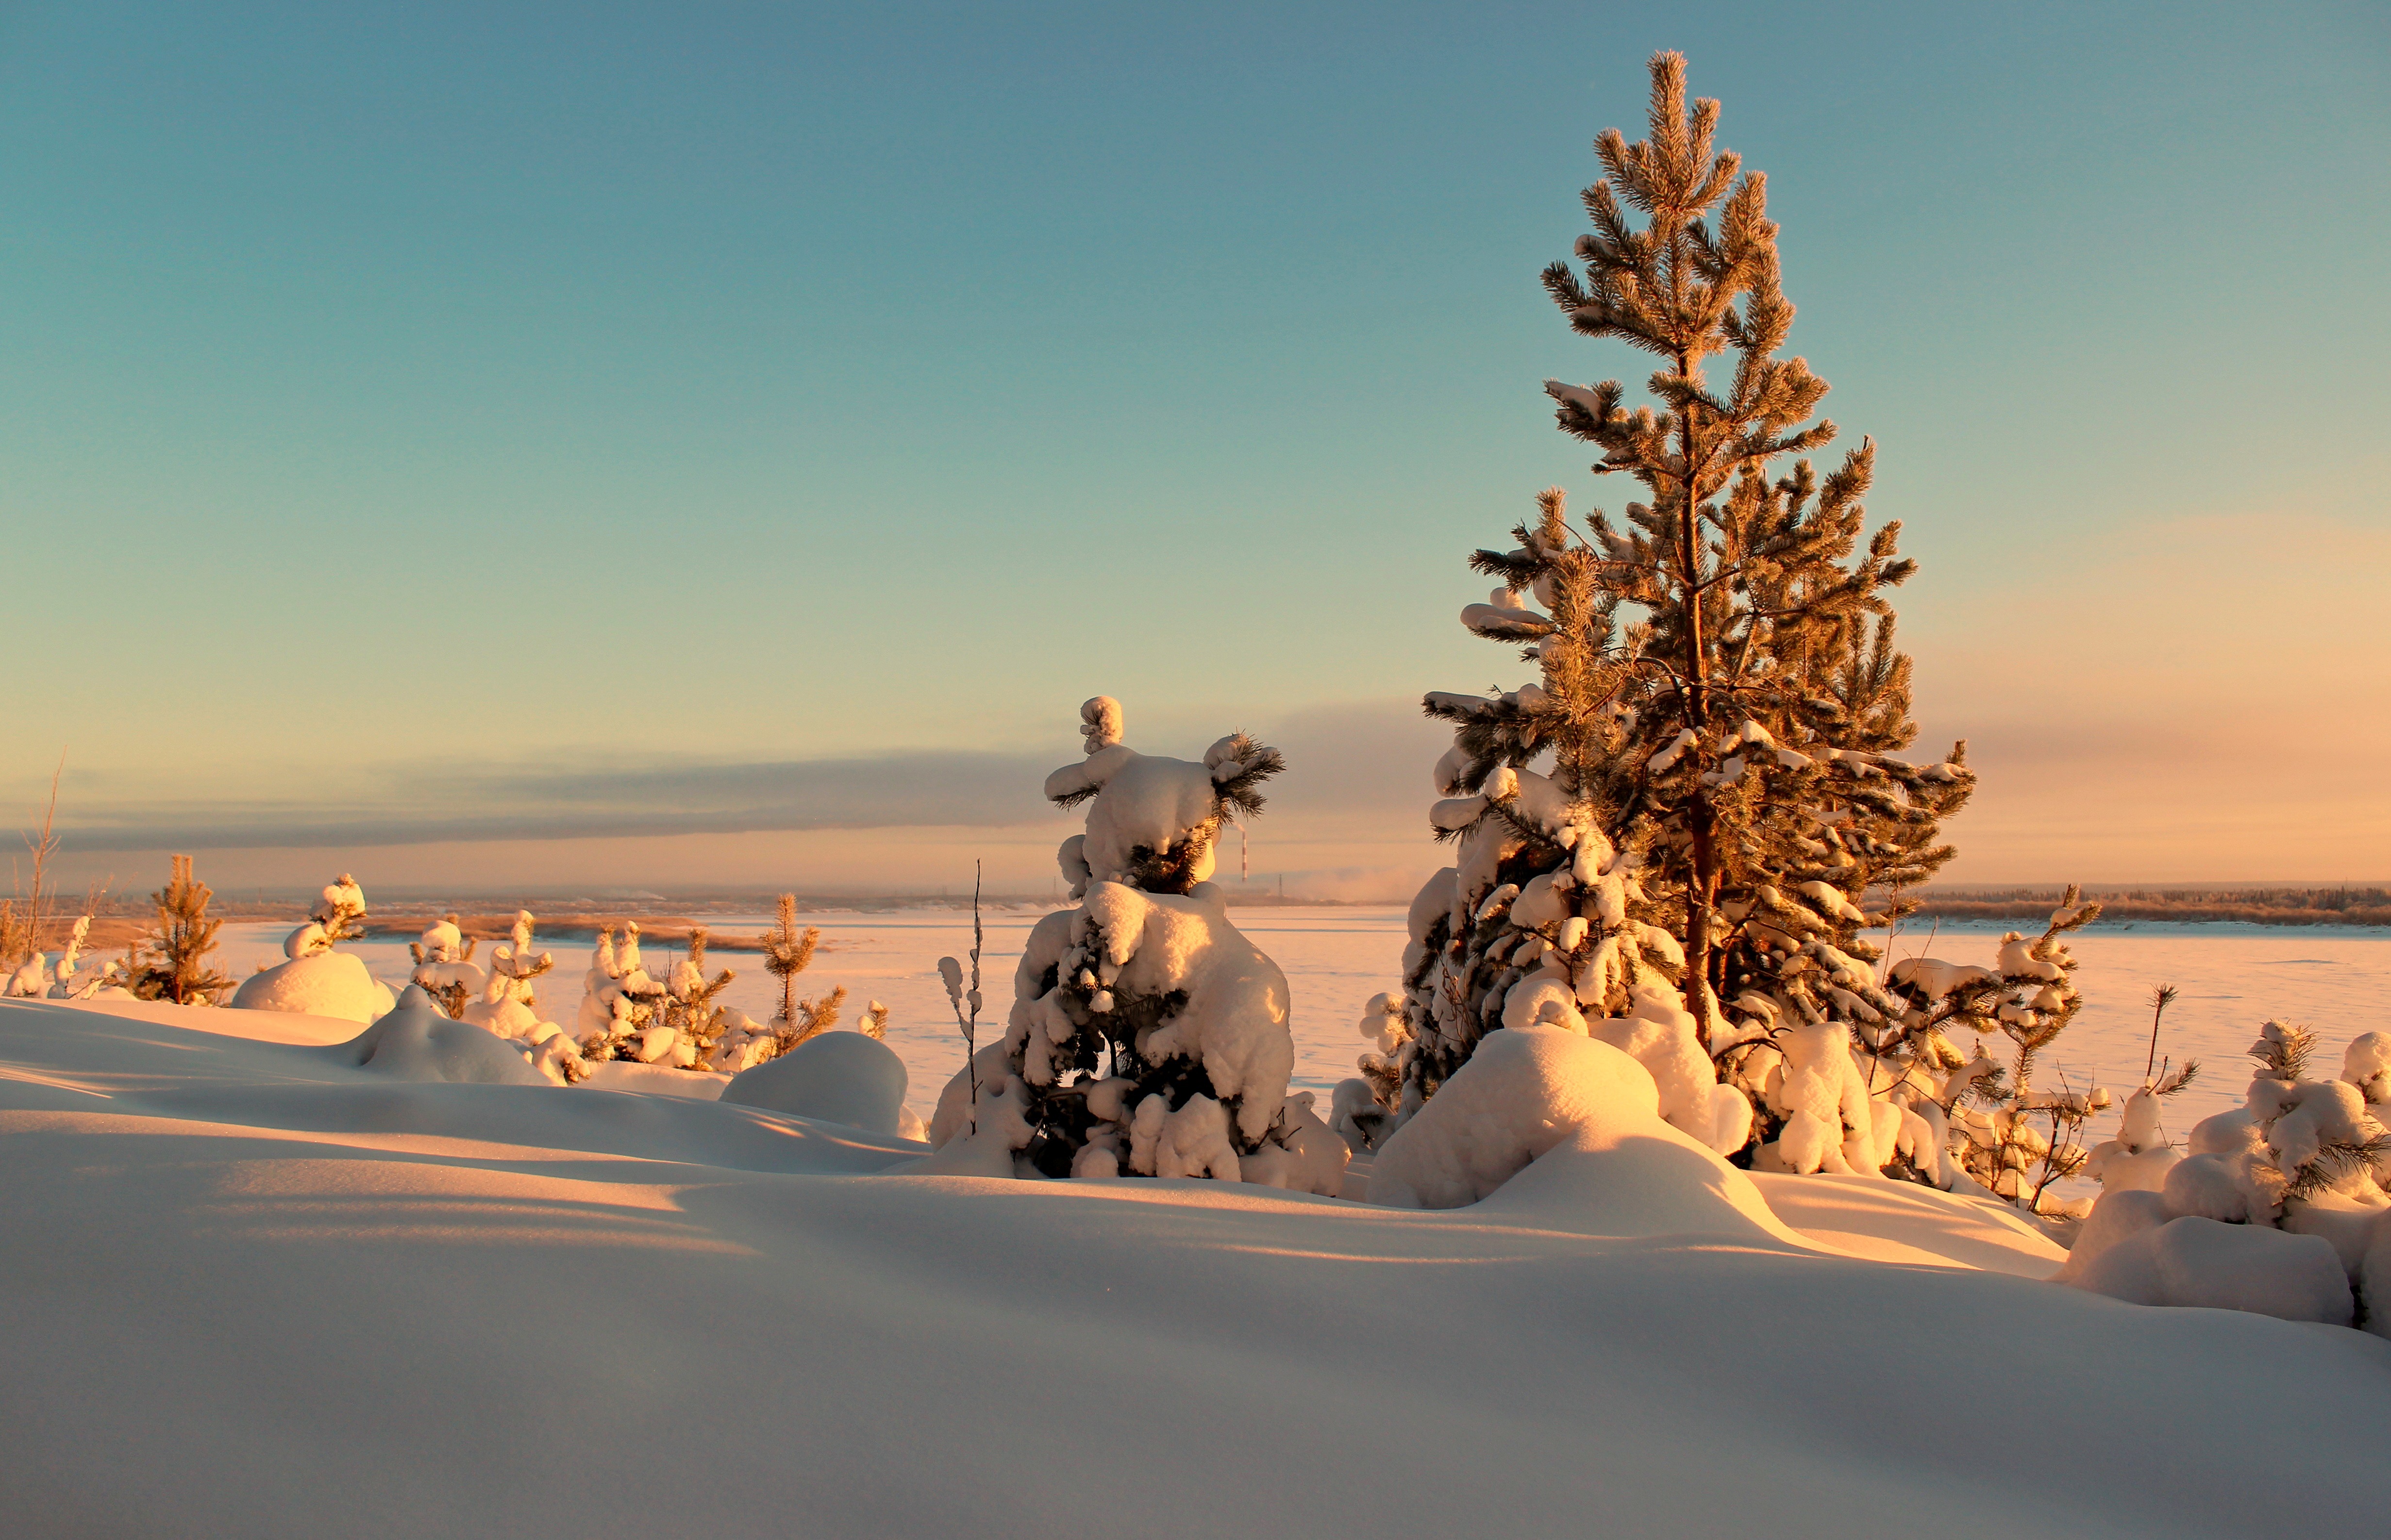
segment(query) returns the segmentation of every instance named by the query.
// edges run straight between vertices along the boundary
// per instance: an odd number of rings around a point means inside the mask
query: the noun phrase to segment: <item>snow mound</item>
[[[1661,1095],[1649,1072],[1625,1051],[1561,1027],[1530,1026],[1489,1033],[1475,1053],[1380,1149],[1369,1180],[1372,1202],[1396,1208],[1449,1209],[1473,1205],[1583,1234],[1629,1236],[1712,1233],[1808,1249],[1774,1213],[1746,1175],[1660,1116]]]
[[[234,1008],[271,1010],[333,1018],[366,1023],[393,1009],[394,1002],[390,989],[373,979],[361,959],[350,954],[324,951],[296,957],[259,972],[241,983],[231,1003]]]
[[[394,1007],[355,1038],[325,1051],[358,1068],[405,1080],[446,1083],[543,1085],[549,1084],[522,1052],[481,1027],[446,1018],[420,986],[409,984]],[[341,954],[322,954],[322,959],[338,958]]]
[[[722,1100],[893,1136],[900,1133],[908,1076],[901,1058],[883,1042],[854,1032],[837,1031],[818,1033],[781,1057],[748,1069],[732,1077],[720,1094]]]
[[[2228,1223],[2193,1214],[2169,1219],[2162,1194],[2126,1190],[2101,1200],[2056,1281],[2137,1303],[2237,1310],[2290,1320],[2348,1326],[2353,1320],[2353,1301],[2343,1262],[2331,1242],[2318,1236],[2291,1234],[2267,1226]]]

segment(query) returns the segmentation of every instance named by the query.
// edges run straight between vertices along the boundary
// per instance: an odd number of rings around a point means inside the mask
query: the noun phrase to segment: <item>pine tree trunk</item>
[[[1691,408],[1680,411],[1682,495],[1679,527],[1686,620],[1687,698],[1687,725],[1700,734],[1708,726],[1707,649],[1701,613],[1702,588],[1698,497],[1700,473]],[[1712,813],[1706,792],[1697,788],[1688,813],[1693,878],[1687,904],[1687,957],[1683,994],[1686,1008],[1695,1019],[1697,1038],[1706,1049],[1709,1045],[1712,910],[1717,885]],[[1677,360],[1679,376],[1689,377],[1695,360],[1681,351]]]

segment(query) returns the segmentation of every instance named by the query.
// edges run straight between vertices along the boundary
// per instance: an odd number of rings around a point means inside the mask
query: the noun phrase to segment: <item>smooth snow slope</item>
[[[1604,1235],[1570,1200],[1601,1168],[1512,1186],[1478,1209],[1408,1213],[1203,1182],[1027,1183],[870,1174],[921,1147],[723,1103],[573,1089],[399,1082],[345,1067],[321,1047],[220,1036],[224,1030],[306,1036],[304,1019],[155,1007],[100,1012],[16,1001],[0,1006],[0,1534],[1042,1536],[1247,1534],[2244,1535],[2276,1529],[2294,1501],[2301,1527],[2372,1534],[2383,1509],[2373,1452],[2391,1421],[2391,1341],[2228,1312],[2145,1309],[2004,1274],[1814,1253],[1695,1205],[1654,1233]]]

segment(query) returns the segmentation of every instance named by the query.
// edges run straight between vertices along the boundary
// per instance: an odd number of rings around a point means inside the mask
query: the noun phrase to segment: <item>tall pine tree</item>
[[[1719,104],[1686,101],[1684,58],[1669,52],[1651,60],[1650,137],[1632,145],[1611,129],[1596,145],[1607,174],[1583,195],[1595,229],[1543,281],[1580,335],[1625,341],[1660,360],[1647,385],[1657,404],[1630,408],[1619,381],[1586,387],[1546,381],[1562,430],[1604,450],[1597,475],[1625,474],[1643,489],[1616,526],[1601,510],[1573,529],[1555,488],[1508,551],[1479,551],[1472,564],[1505,585],[1462,618],[1480,635],[1523,645],[1540,681],[1498,696],[1429,695],[1427,711],[1455,725],[1455,748],[1438,767],[1440,831],[1463,835],[1464,853],[1441,904],[1422,893],[1408,970],[1415,1106],[1492,1026],[1566,1015],[1671,1017],[1652,997],[1664,978],[1682,1002],[1677,1025],[1707,1056],[1829,1020],[1864,1026],[1902,1010],[1879,986],[1862,926],[1908,907],[1903,897],[1950,856],[1937,831],[1972,789],[1961,745],[1942,762],[1919,766],[1893,756],[1911,741],[1909,660],[1896,649],[1888,592],[1914,571],[1897,553],[1897,523],[1862,538],[1874,446],[1865,443],[1822,481],[1803,455],[1833,440],[1834,425],[1813,417],[1828,388],[1801,357],[1778,358],[1795,313],[1780,289],[1776,225],[1765,217],[1765,179],[1712,146]],[[1765,1080],[1777,1054],[1726,1059],[1766,1113]],[[1723,390],[1704,366],[1722,353],[1735,360]],[[1484,830],[1498,826],[1508,852],[1489,862]],[[1683,1123],[1698,1133],[1704,1115],[1688,1088]],[[1655,1047],[1647,1064],[1691,1059],[1683,1048]],[[1568,1001],[1537,978],[1568,980]]]

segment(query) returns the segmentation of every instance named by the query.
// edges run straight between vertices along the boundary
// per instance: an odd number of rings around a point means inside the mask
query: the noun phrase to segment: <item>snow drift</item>
[[[1989,1271],[1849,1260],[1793,1242],[1742,1210],[1694,1143],[1633,1106],[1605,1150],[1559,1138],[1490,1199],[1453,1211],[1389,1209],[1218,1181],[1016,1182],[892,1174],[920,1146],[729,1102],[380,1075],[304,1044],[356,1033],[282,1012],[0,1003],[0,1288],[16,1328],[0,1335],[1,1533],[564,1536],[680,1533],[1040,1536],[1134,1527],[1142,1535],[1215,1535],[1247,1513],[1375,1534],[1756,1532],[1786,1536],[2247,1535],[2279,1528],[2290,1491],[2305,1528],[2372,1534],[2382,1510],[2372,1458],[2391,1343],[2234,1312],[2150,1310]],[[2004,1426],[1999,1457],[1932,1434],[1992,1353],[2041,1409]],[[1647,1217],[1597,1208],[1610,1173],[1647,1154],[1695,1174]],[[1433,1479],[1389,1480],[1354,1444],[1389,1413],[1434,1454]],[[1537,1200],[1537,1184],[1576,1163],[1585,1182],[1563,1202]],[[2252,1416],[2251,1405],[2296,1385],[2299,1417]],[[1633,1085],[1608,1046],[1580,1040],[1611,1086]]]

